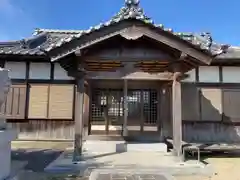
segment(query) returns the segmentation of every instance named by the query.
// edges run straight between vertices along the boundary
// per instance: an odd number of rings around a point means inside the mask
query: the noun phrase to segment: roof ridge
[[[7,47],[11,47],[17,45],[21,44],[20,43],[20,40],[11,40],[13,41],[0,42],[0,48],[2,46]]]
[[[240,46],[231,46],[229,47],[236,50],[240,50]]]
[[[74,33],[76,34],[81,33],[85,30],[75,30],[65,29],[67,30],[63,29],[47,29],[41,28],[37,28],[35,29],[33,34],[36,35],[43,32],[51,33],[55,33],[68,34]]]
[[[121,8],[119,12],[113,16],[110,20],[90,28],[86,30],[78,30],[44,29],[36,28],[33,34],[34,36],[38,36],[43,33],[50,34],[46,41],[44,42],[48,42],[40,47],[44,49],[44,51],[48,52],[69,42],[75,39],[78,39],[83,36],[99,30],[102,28],[111,26],[125,20],[137,20],[142,22],[147,25],[151,25],[153,27],[166,32],[167,33],[174,35],[178,37],[184,41],[191,44],[204,51],[210,51],[214,56],[222,53],[226,51],[227,46],[216,45],[213,40],[210,33],[202,33],[198,35],[197,33],[176,33],[171,29],[165,28],[163,24],[157,24],[150,18],[145,14],[143,10],[140,6],[140,0],[125,0],[125,6]],[[15,43],[21,43],[24,47],[28,45],[29,41],[21,40]],[[45,38],[37,38],[39,41],[43,42]],[[66,52],[65,55],[75,51],[73,48],[71,51]],[[35,45],[32,47],[36,47],[36,44],[32,43]],[[51,32],[52,34],[54,36],[51,36]],[[31,45],[31,38],[30,43]]]

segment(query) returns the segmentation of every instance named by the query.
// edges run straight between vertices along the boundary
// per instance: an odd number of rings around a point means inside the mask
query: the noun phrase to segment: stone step
[[[92,140],[88,140],[84,142],[83,148],[88,151],[93,152],[102,152],[106,153],[115,152],[162,152],[166,153],[167,151],[167,145],[164,143],[130,143],[123,141],[102,141]]]

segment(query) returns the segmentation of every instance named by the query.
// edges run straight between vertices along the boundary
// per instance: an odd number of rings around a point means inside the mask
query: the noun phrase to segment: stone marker
[[[7,178],[10,174],[11,170],[11,141],[17,138],[17,134],[16,131],[12,130],[7,128],[5,117],[5,116],[2,111],[0,115],[0,158],[1,162],[0,175],[0,180]],[[11,82],[9,77],[8,74],[9,71],[5,69],[1,68],[0,69],[0,106],[1,108],[6,99],[10,86]]]
[[[8,73],[9,71],[5,69],[1,68],[0,69],[0,107],[2,107],[2,106],[5,102],[7,95],[8,94],[11,83],[11,81],[8,75]],[[6,124],[5,115],[0,110],[0,130],[6,129]]]

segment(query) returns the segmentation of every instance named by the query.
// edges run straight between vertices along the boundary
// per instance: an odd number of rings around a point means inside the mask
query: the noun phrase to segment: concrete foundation
[[[92,152],[103,153],[122,152],[159,152],[166,153],[167,151],[167,145],[164,143],[130,143],[123,141],[103,141],[91,140],[87,140],[84,144],[83,148],[87,151]]]

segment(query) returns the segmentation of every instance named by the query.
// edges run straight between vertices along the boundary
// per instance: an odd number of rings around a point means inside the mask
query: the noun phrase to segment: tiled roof
[[[236,47],[233,46],[229,47],[226,53],[221,54],[218,56],[216,57],[219,59],[240,59],[240,47]]]
[[[47,55],[48,52],[69,42],[75,39],[79,39],[84,35],[95,31],[108,26],[119,23],[121,21],[131,19],[136,19],[145,23],[173,34],[195,45],[201,49],[212,52],[212,55],[216,55],[220,54],[227,49],[227,46],[217,45],[219,44],[214,43],[209,33],[206,33],[199,35],[191,33],[174,33],[172,29],[166,28],[161,24],[155,24],[152,19],[151,19],[145,15],[143,9],[139,5],[139,0],[125,0],[125,6],[115,15],[108,21],[93,27],[91,27],[87,30],[65,30],[43,29],[36,29],[34,33],[32,38],[22,40],[13,42],[0,43],[0,54],[26,55]]]

